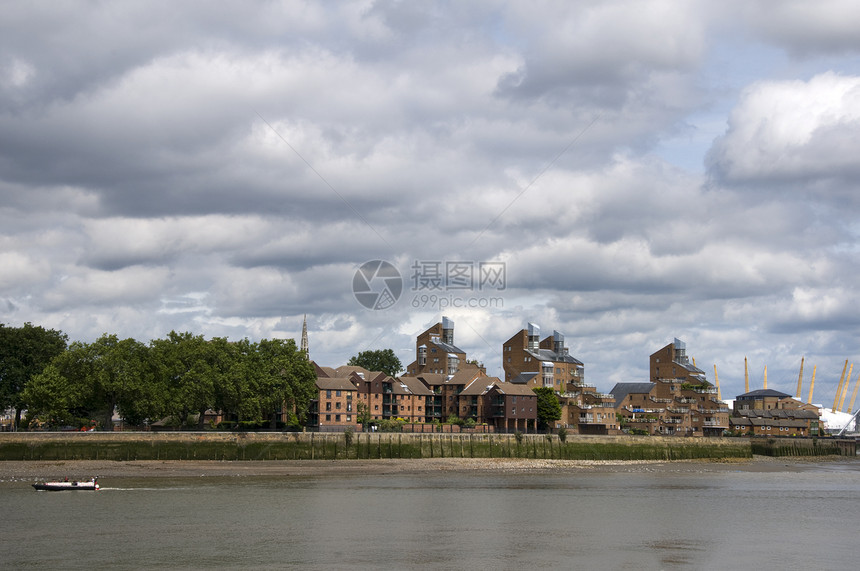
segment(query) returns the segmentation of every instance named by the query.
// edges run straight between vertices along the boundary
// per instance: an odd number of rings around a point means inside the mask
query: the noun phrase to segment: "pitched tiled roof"
[[[644,382],[642,383],[617,383],[610,392],[616,399],[616,407],[621,406],[622,401],[630,394],[646,394],[650,393],[656,383]]]
[[[466,385],[475,379],[485,375],[475,364],[468,367],[461,367],[451,378],[446,380],[446,384],[459,385]]]
[[[487,392],[494,384],[501,383],[501,380],[495,377],[480,377],[475,379],[464,388],[459,394],[461,395],[470,396],[481,395]]]
[[[375,376],[376,372],[372,372],[362,367],[358,366],[343,365],[336,369],[338,376],[347,376],[353,372],[359,373],[363,373],[365,380],[370,380]]]
[[[431,341],[432,344],[438,347],[447,353],[452,353],[465,354],[465,352],[454,345],[445,343],[441,341]]]
[[[738,415],[753,418],[776,419],[819,419],[817,411],[801,409],[770,409],[766,410],[760,409],[739,409],[737,412]]]
[[[326,377],[317,377],[316,382],[317,388],[321,390],[344,390],[353,391],[357,390],[354,384],[350,380],[349,378],[343,377],[336,377],[332,378]]]
[[[559,354],[554,351],[548,349],[528,350],[527,348],[526,353],[540,361],[545,361],[571,363],[577,365],[583,365],[583,363],[569,354]]]
[[[745,393],[736,397],[736,400],[742,400],[768,397],[785,398],[790,398],[790,395],[773,389],[760,389]]]
[[[416,376],[423,381],[427,385],[431,386],[444,384],[447,380],[447,376],[439,374],[421,374]]]
[[[540,373],[534,372],[524,372],[526,373],[521,373],[512,379],[510,382],[516,384],[526,384],[537,376]]]
[[[428,396],[434,393],[417,377],[406,377],[399,377],[400,382],[405,385],[406,385],[411,394]]]
[[[526,396],[537,397],[536,393],[529,387],[519,384],[508,383],[499,381],[493,385],[500,393],[508,395]]]

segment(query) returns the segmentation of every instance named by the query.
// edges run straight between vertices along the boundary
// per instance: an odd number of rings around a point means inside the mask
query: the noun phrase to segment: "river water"
[[[269,569],[286,568],[329,569],[670,569],[852,569],[858,560],[858,517],[860,513],[860,462],[827,462],[758,469],[746,466],[713,468],[665,465],[546,473],[452,472],[356,476],[156,478],[104,480],[101,492],[36,492],[23,482],[0,482],[2,521],[0,564],[4,569],[141,569]]]

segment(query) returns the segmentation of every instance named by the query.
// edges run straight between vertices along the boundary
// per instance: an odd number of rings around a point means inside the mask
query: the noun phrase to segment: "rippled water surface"
[[[674,470],[672,465],[651,469],[525,474],[440,472],[436,475],[399,475],[292,477],[103,480],[100,492],[36,492],[22,482],[0,484],[3,517],[0,563],[4,568],[218,569],[299,567],[313,569],[381,568],[468,569],[754,569],[846,569],[856,567],[858,514],[860,507],[860,467],[856,462],[811,464],[798,471]]]

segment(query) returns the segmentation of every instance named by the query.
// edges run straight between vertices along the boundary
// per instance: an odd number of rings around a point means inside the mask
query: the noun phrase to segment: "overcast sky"
[[[648,355],[679,337],[712,382],[716,363],[724,399],[743,392],[745,355],[750,359],[751,389],[760,388],[765,365],[770,387],[794,394],[801,357],[806,356],[804,399],[814,364],[817,368],[814,401],[831,406],[845,359],[860,365],[860,265],[857,242],[860,227],[860,4],[852,0],[487,2],[93,2],[7,3],[0,21],[0,322],[16,326],[28,321],[64,331],[74,340],[90,341],[107,332],[146,341],[174,330],[234,338],[298,337],[307,313],[312,359],[336,367],[363,349],[393,348],[405,365],[414,358],[414,337],[445,314],[455,320],[455,344],[501,376],[501,344],[529,322],[564,333],[572,354],[584,362],[587,379],[606,392],[617,382],[648,380]],[[403,290],[395,306],[379,310],[364,309],[352,293],[356,270],[368,260],[387,260],[403,275]],[[505,263],[504,286],[460,289],[427,281],[433,263],[472,262],[477,279],[482,263]],[[441,308],[429,296],[483,307]]]

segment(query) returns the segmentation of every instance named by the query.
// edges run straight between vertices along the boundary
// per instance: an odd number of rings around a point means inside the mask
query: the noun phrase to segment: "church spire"
[[[309,349],[307,328],[307,324],[306,313],[304,317],[302,329],[301,344],[300,349],[304,354],[306,358],[309,358]]]

